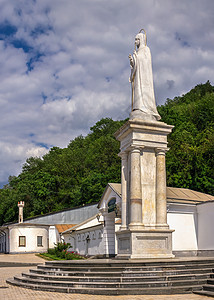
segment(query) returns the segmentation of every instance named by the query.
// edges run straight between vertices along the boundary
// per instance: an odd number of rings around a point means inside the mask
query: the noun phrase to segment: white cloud
[[[46,154],[47,149],[36,145],[44,144],[48,146],[56,145],[62,147],[66,146],[71,139],[80,134],[86,134],[91,126],[102,117],[123,118],[128,117],[131,95],[128,79],[130,71],[129,67],[128,54],[133,51],[135,34],[142,28],[147,29],[148,43],[152,53],[154,80],[156,99],[158,104],[163,104],[167,97],[172,98],[185,92],[199,83],[213,79],[214,67],[213,31],[214,23],[213,13],[214,5],[213,0],[179,0],[154,0],[131,1],[94,0],[90,1],[61,0],[13,1],[2,0],[0,4],[0,33],[2,37],[1,26],[12,26],[14,33],[8,33],[0,42],[0,84],[0,140],[3,146],[0,157],[1,174],[0,181],[5,182],[9,174],[17,174],[23,161],[29,156]],[[20,49],[14,42],[19,43]]]
[[[0,182],[4,182],[5,183],[7,179],[10,175],[18,175],[18,174],[21,170],[23,164],[28,157],[34,156],[39,157],[45,154],[48,150],[42,147],[39,147],[32,144],[20,144],[14,145],[14,143],[4,142],[0,142],[0,153],[1,161],[0,178]]]

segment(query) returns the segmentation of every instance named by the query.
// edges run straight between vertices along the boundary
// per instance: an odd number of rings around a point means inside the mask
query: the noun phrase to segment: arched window
[[[111,198],[108,203],[107,205],[108,207],[108,213],[112,212],[116,210],[116,198]]]

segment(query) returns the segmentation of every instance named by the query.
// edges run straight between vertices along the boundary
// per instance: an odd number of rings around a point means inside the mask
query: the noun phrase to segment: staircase
[[[211,275],[210,273],[210,277],[207,281],[205,285],[203,285],[202,290],[196,291],[193,292],[200,295],[211,296],[209,297],[214,297],[214,273],[212,273]]]
[[[214,283],[214,279],[207,279],[211,277],[214,278],[214,258],[176,258],[174,259],[148,260],[134,261],[121,261],[112,259],[101,260],[63,261],[49,261],[42,265],[38,265],[36,269],[29,270],[29,272],[7,280],[7,283],[22,287],[46,291],[50,291],[68,293],[97,294],[104,295],[120,295],[167,294],[190,293],[194,291],[202,290],[202,286],[206,286],[207,280]]]

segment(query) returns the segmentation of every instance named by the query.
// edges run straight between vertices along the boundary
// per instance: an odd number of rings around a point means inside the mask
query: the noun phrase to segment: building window
[[[19,247],[26,247],[26,237],[24,236],[19,236]]]
[[[38,247],[42,247],[43,246],[42,243],[42,236],[37,236],[37,245]]]
[[[98,239],[102,239],[103,238],[103,234],[101,230],[100,232],[99,230]]]

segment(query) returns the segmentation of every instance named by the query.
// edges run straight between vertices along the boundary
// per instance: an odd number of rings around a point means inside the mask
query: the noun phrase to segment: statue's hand
[[[133,67],[134,67],[134,65],[133,58],[131,54],[129,54],[129,57],[128,55],[130,62],[130,66]]]

